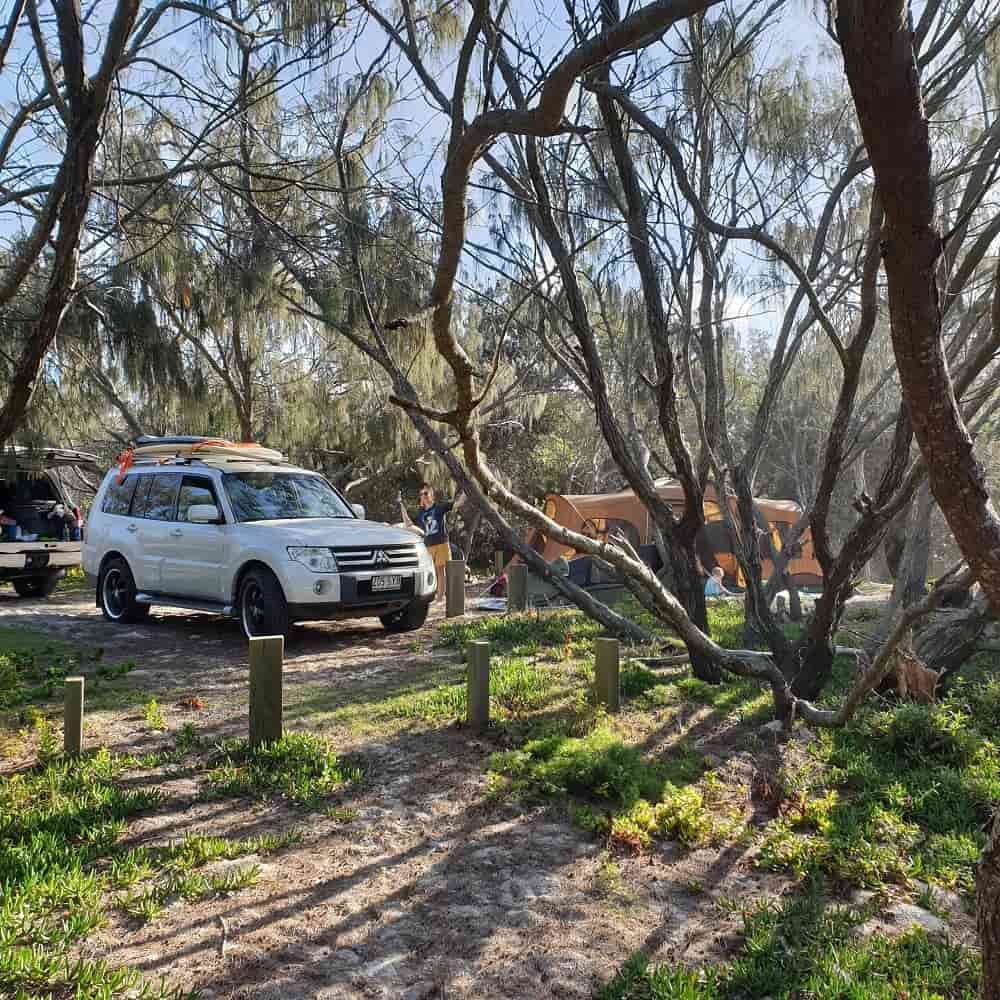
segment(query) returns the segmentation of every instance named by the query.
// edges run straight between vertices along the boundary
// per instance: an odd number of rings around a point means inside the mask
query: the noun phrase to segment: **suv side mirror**
[[[361,519],[365,519],[366,515],[366,510],[364,506],[359,504],[352,504],[351,507],[352,510],[357,517]]]
[[[222,520],[218,507],[212,504],[195,504],[188,508],[187,520],[191,523],[202,524],[219,524]]]

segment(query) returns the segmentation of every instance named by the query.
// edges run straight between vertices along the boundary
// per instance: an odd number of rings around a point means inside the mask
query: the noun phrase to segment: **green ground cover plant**
[[[811,881],[801,893],[777,903],[762,902],[744,911],[743,942],[731,962],[698,969],[669,964],[653,965],[644,955],[635,955],[597,995],[598,1000],[743,1000],[753,997],[777,1000],[945,1000],[974,1000],[978,997],[979,971],[976,956],[958,945],[931,940],[921,931],[912,931],[896,939],[859,935],[856,930],[872,913],[867,910],[830,904],[819,881]]]

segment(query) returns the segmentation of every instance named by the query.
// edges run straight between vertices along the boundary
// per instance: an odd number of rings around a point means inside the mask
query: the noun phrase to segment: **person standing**
[[[419,495],[419,508],[416,515],[416,526],[423,531],[424,541],[433,559],[437,580],[437,590],[435,600],[440,600],[444,594],[445,584],[445,567],[450,557],[447,515],[454,509],[455,501],[436,500],[433,487],[425,482],[421,487]],[[401,494],[398,498],[403,521],[409,527],[414,527],[414,523],[404,505]]]

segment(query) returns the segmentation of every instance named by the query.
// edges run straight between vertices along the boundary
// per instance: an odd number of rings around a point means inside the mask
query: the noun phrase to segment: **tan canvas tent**
[[[547,494],[544,504],[545,514],[567,528],[604,539],[619,531],[635,546],[652,544],[653,539],[648,511],[631,490],[607,494],[573,495]],[[714,491],[710,487],[706,492],[704,507],[706,526],[697,546],[706,570],[716,563],[722,567],[728,579],[741,582],[731,543]],[[761,528],[766,528],[768,543],[762,551],[762,566],[765,579],[772,573],[771,547],[780,551],[789,530],[801,514],[801,509],[795,501],[755,498]],[[798,586],[820,586],[821,570],[814,553],[808,528],[797,544],[800,551],[789,563],[789,571]],[[571,558],[577,554],[574,550],[550,539],[535,528],[529,536],[529,543],[549,562],[561,556]],[[655,482],[659,495],[670,502],[679,517],[683,512],[684,497],[682,488],[675,480],[662,479]],[[735,512],[735,498],[729,497],[730,508]]]

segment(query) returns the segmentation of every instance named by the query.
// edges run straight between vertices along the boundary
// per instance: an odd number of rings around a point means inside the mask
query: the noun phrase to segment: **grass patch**
[[[121,681],[136,665],[132,660],[113,665],[104,661],[104,651],[101,647],[85,650],[21,628],[0,628],[0,721],[30,722],[31,709],[52,702],[60,697],[65,676],[84,675],[86,679],[88,709],[93,710],[109,697],[113,700],[130,693],[122,690]],[[135,700],[135,694],[131,692],[131,700]]]
[[[592,639],[602,631],[602,626],[576,611],[535,612],[478,618],[474,620],[443,624],[439,630],[438,640],[442,645],[464,649],[466,643],[476,640],[488,640],[493,650],[498,652],[524,646],[564,648],[566,645]]]
[[[636,955],[598,995],[598,1000],[743,1000],[750,997],[770,997],[774,1000],[796,1000],[805,996],[817,1000],[934,1000],[973,1000],[978,997],[979,970],[975,955],[957,946],[933,941],[921,931],[914,931],[894,940],[878,937],[856,937],[853,930],[870,915],[865,911],[833,906],[824,900],[818,884],[813,884],[806,893],[778,904],[762,903],[745,912],[742,948],[730,963],[695,970],[673,965],[651,966],[645,956]]]
[[[49,641],[17,629],[0,629],[0,709],[17,709],[30,704],[52,700],[67,675],[82,671],[86,667],[92,668],[100,661],[101,653],[85,654],[63,644]]]
[[[1000,753],[992,740],[993,717],[986,711],[982,722],[977,713],[991,703],[995,693],[986,686],[965,684],[942,703],[934,705],[901,704],[889,710],[868,709],[850,728],[819,735],[810,761],[793,776],[780,776],[783,815],[767,827],[759,860],[762,865],[803,875],[817,871],[854,884],[873,887],[919,879],[971,893],[974,886],[974,867],[984,844],[983,826],[1000,794]]]
[[[467,693],[464,667],[455,667],[443,675],[449,679],[432,687],[410,686],[380,699],[341,707],[333,712],[333,718],[339,721],[365,724],[420,720],[431,724],[465,718],[467,707]],[[491,717],[498,721],[518,719],[547,706],[573,683],[570,678],[546,665],[529,662],[521,658],[495,659],[491,665],[490,685]]]
[[[143,716],[147,726],[154,731],[164,731],[167,727],[161,708],[156,699],[152,698],[144,705]]]
[[[89,593],[94,594],[94,585],[87,580],[81,566],[69,567],[57,587],[57,594],[76,594]]]
[[[277,795],[299,806],[312,807],[350,784],[361,781],[362,774],[358,768],[345,766],[326,740],[311,733],[284,733],[281,739],[273,743],[251,748],[246,740],[232,740],[219,745],[217,762],[207,776],[209,791],[213,794],[264,797]]]
[[[584,827],[607,836],[611,847],[642,850],[655,838],[673,838],[690,847],[707,842],[729,832],[732,826],[713,814],[706,802],[712,781],[695,786],[704,775],[703,759],[681,746],[674,754],[658,759],[647,758],[608,728],[600,727],[585,736],[575,737],[558,734],[527,742],[521,749],[492,755],[490,762],[494,796],[501,794],[500,784],[505,783],[504,793],[530,798],[557,797],[570,802],[577,820]]]
[[[104,963],[69,957],[76,943],[105,921],[104,895],[110,885],[99,869],[120,852],[119,842],[133,817],[158,805],[162,798],[155,788],[122,788],[114,779],[133,762],[104,751],[75,761],[55,760],[0,781],[0,996],[70,996],[87,997],[120,996],[166,997],[183,995],[179,992],[143,983],[137,971],[111,968]]]

